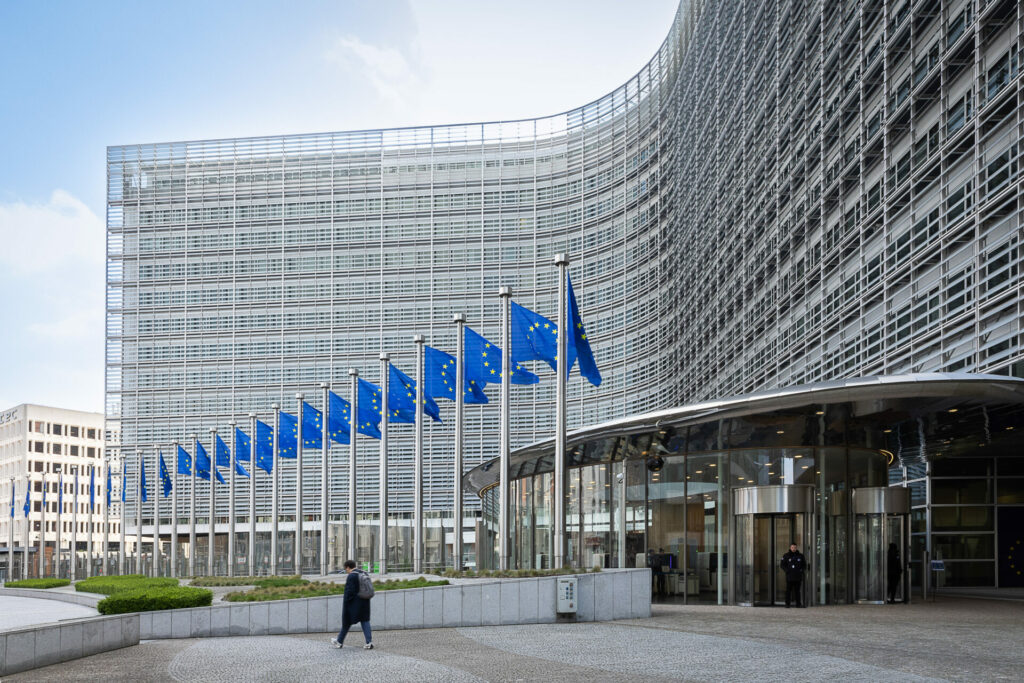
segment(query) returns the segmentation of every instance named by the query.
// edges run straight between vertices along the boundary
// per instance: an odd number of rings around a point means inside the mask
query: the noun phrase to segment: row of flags
[[[95,468],[90,472],[90,481],[88,486],[90,510],[94,509],[96,495]],[[63,473],[61,473],[58,484],[58,514],[62,511],[63,503]],[[24,515],[27,519],[30,512],[30,486],[26,485],[25,500],[23,507]],[[10,518],[15,518],[15,488],[12,484],[11,491]],[[107,504],[109,507],[111,500],[111,477],[109,469],[107,475]],[[77,476],[72,484],[73,494],[77,497],[79,484]],[[47,487],[44,481],[42,503],[45,510]],[[124,492],[122,487],[122,502],[124,499]]]
[[[540,383],[540,377],[523,366],[520,361],[542,360],[555,370],[557,361],[557,326],[551,320],[512,301],[510,319],[512,358],[509,370],[504,374],[512,384],[527,385]],[[464,376],[463,399],[466,404],[489,404],[484,388],[503,381],[503,350],[466,325],[464,329]],[[442,350],[424,346],[424,391],[423,412],[437,422],[441,421],[437,399],[456,400],[456,358]],[[241,463],[250,463],[270,474],[274,465],[274,428],[257,419],[255,439],[240,428],[235,428],[235,471],[238,476],[251,476]],[[569,278],[568,283],[568,324],[572,332],[566,343],[568,357],[567,376],[578,359],[582,376],[596,386],[602,382]],[[195,459],[183,445],[177,445],[175,472],[191,477],[194,466],[196,476],[208,482],[213,475],[221,484],[226,483],[217,468],[231,468],[230,448],[218,433],[214,441],[215,457],[213,465],[203,443],[195,441]],[[389,423],[415,423],[416,381],[390,363],[387,407]],[[381,387],[358,377],[358,406],[357,433],[381,440],[380,425],[384,408]],[[331,390],[328,394],[328,439],[339,444],[350,444],[351,403]],[[279,411],[278,458],[295,459],[298,447],[300,416]],[[323,412],[303,400],[301,414],[303,448],[323,449]],[[174,486],[162,452],[158,451],[158,463],[163,497],[169,496]],[[141,476],[141,498],[148,501],[144,467]],[[124,481],[121,488],[123,502],[126,485]]]

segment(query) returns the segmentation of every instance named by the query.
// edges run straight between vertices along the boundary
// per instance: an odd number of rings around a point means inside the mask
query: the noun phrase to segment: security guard
[[[789,551],[783,555],[780,565],[786,576],[786,588],[785,607],[789,608],[793,599],[797,607],[802,607],[802,588],[803,577],[806,567],[806,561],[804,556],[798,549],[796,543],[790,545]]]

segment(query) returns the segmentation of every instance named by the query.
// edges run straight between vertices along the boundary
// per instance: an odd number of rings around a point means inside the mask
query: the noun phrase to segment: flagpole
[[[177,577],[177,555],[178,533],[178,454],[179,442],[175,440],[172,445],[173,450],[172,485],[170,549],[170,577]]]
[[[351,380],[350,419],[350,450],[348,487],[349,491],[348,508],[348,535],[347,542],[348,550],[346,559],[356,560],[356,525],[357,503],[357,441],[359,414],[358,407],[358,380],[359,370],[351,367],[348,371]]]
[[[95,478],[94,474],[94,465],[90,465],[90,475],[91,473],[90,484],[91,488],[90,493],[90,497],[89,514],[87,520],[87,542],[88,564],[86,575],[87,578],[93,576],[93,566],[94,552],[93,537],[94,525],[93,523],[95,510],[94,507],[95,494],[94,485]]]
[[[381,371],[381,437],[379,447],[379,538],[378,549],[380,574],[387,574],[388,518],[388,465],[387,461],[389,410],[389,375],[390,355],[382,351],[379,355]]]
[[[101,575],[107,575],[109,572],[109,524],[110,492],[106,490],[110,483],[110,460],[109,456],[104,456],[104,486],[105,488],[103,520],[104,533],[103,548],[103,562]]]
[[[500,391],[499,422],[499,455],[500,461],[499,484],[499,570],[509,570],[510,559],[509,555],[510,539],[509,519],[510,479],[510,411],[511,381],[514,365],[514,361],[512,357],[510,327],[510,307],[511,287],[503,286],[498,289],[501,305],[501,342],[504,353]]]
[[[137,463],[136,480],[137,487],[136,500],[136,517],[137,525],[135,555],[136,556],[134,569],[136,574],[142,574],[142,554],[141,550],[142,542],[141,515],[141,475],[142,467],[141,452],[136,448],[136,459]]]
[[[46,528],[45,524],[46,512],[46,489],[47,485],[45,472],[41,476],[43,496],[43,501],[41,505],[39,546],[38,567],[38,578],[44,578],[45,568],[45,536]]]
[[[295,516],[293,562],[295,575],[301,575],[302,571],[301,553],[302,549],[302,532],[303,500],[302,496],[303,490],[303,448],[304,428],[303,421],[304,417],[303,410],[304,393],[296,393],[297,411],[296,464]]]
[[[159,460],[161,455],[159,448],[155,449],[154,468],[155,472],[154,483],[155,481],[154,492],[155,495],[153,507],[153,563],[152,576],[155,578],[160,576],[161,551],[160,542],[160,505],[162,494],[162,478],[160,474]]]
[[[71,468],[73,483],[73,488],[72,503],[73,501],[72,514],[71,549],[70,578],[73,583],[77,577],[77,514],[78,504],[77,500],[78,490],[78,466],[72,466]]]
[[[423,511],[423,447],[424,395],[425,391],[424,382],[425,369],[424,364],[424,335],[417,334],[412,337],[416,347],[416,400],[414,450],[414,524],[413,557],[413,572],[418,574],[423,571],[424,528]]]
[[[559,273],[556,329],[557,339],[556,374],[556,409],[554,469],[554,499],[553,568],[559,569],[563,567],[566,559],[565,506],[566,492],[565,460],[566,440],[566,367],[565,363],[567,354],[567,292],[566,288],[569,257],[563,253],[557,255],[554,261]]]
[[[453,570],[461,571],[463,559],[463,511],[462,480],[463,466],[464,390],[465,379],[464,356],[464,328],[467,318],[464,313],[455,313],[453,319],[457,326],[456,361],[456,385],[455,390],[456,404],[454,452],[453,528]]]
[[[14,581],[14,502],[16,499],[14,497],[15,492],[14,487],[15,480],[12,476],[10,479],[10,524],[7,525],[7,581]]]
[[[8,571],[8,580],[14,580],[14,526],[15,520],[14,509],[14,505],[16,489],[16,480],[14,476],[10,476],[10,480],[12,503],[10,518],[7,549],[8,547],[8,559],[7,563]]]
[[[235,516],[236,494],[235,488],[236,484],[235,470],[238,465],[236,457],[237,440],[236,435],[236,421],[232,420],[228,424],[231,432],[231,444],[229,454],[229,506],[228,552],[227,577],[233,577],[235,573],[235,543],[236,527]]]
[[[270,574],[276,576],[278,572],[278,543],[279,477],[280,464],[279,455],[280,405],[275,402],[272,406],[274,413],[274,428],[272,462],[272,509]]]
[[[249,504],[249,534],[247,572],[250,576],[256,576],[255,563],[256,529],[256,479],[257,475],[256,458],[257,445],[256,414],[249,412],[250,430],[250,468],[249,493],[250,497]]]
[[[188,571],[190,577],[195,577],[196,549],[196,490],[197,476],[198,438],[194,432],[190,437],[193,443],[190,467],[190,502],[189,525],[189,544]]]
[[[127,517],[125,489],[126,481],[126,472],[127,458],[122,451],[120,455],[122,480],[120,488],[121,505],[120,508],[119,541],[119,560],[118,571],[119,575],[125,575],[126,553],[126,527]]]
[[[216,458],[217,454],[217,445],[216,440],[217,432],[217,428],[210,428],[211,447],[209,452],[210,456],[210,488],[208,498],[209,503],[208,526],[208,545],[207,576],[214,576],[214,568],[216,499],[215,498],[215,489],[217,470]]]
[[[55,578],[62,578],[61,575],[62,535],[61,531],[62,521],[63,489],[63,471],[61,468],[58,484],[58,498],[55,546],[55,551],[56,561],[55,559],[53,574]]]
[[[24,515],[24,538],[23,549],[22,576],[23,580],[29,578],[29,555],[30,533],[30,523],[29,514]],[[30,475],[26,474],[26,500],[29,500],[31,485],[31,479]]]
[[[321,383],[320,387],[322,391],[323,409],[321,471],[320,512],[321,522],[320,547],[320,575],[325,576],[328,572],[329,565],[328,550],[328,526],[329,516],[328,512],[329,502],[328,490],[329,486],[329,455],[330,451],[329,424],[330,409],[329,402],[329,384]]]

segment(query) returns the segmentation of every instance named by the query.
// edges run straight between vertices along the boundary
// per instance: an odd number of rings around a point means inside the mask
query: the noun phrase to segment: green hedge
[[[595,567],[591,569],[565,567],[561,569],[542,569],[500,570],[456,571],[448,568],[440,575],[451,578],[520,578],[567,575],[601,572],[601,567]]]
[[[70,579],[46,578],[40,579],[27,579],[7,582],[4,587],[17,588],[47,589],[70,585]]]
[[[118,592],[100,601],[96,608],[102,615],[206,606],[211,606],[213,595],[212,591],[200,588],[175,586],[165,587],[143,588]]]
[[[249,591],[232,593],[226,595],[223,600],[233,602],[246,602],[280,600],[317,597],[344,594],[345,582],[307,582],[301,585],[259,587]],[[448,580],[429,580],[423,577],[412,579],[382,581],[374,583],[375,590],[379,591],[415,588],[448,584]]]
[[[111,595],[122,592],[140,589],[178,587],[178,579],[166,577],[160,578],[154,578],[136,574],[137,575],[109,576],[101,576],[93,577],[80,581],[75,584],[76,591]]]

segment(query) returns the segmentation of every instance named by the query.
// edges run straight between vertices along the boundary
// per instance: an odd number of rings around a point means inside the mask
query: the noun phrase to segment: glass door
[[[858,514],[855,519],[855,532],[856,544],[855,553],[856,601],[862,603],[884,603],[885,569],[885,539],[883,533],[883,514]]]

